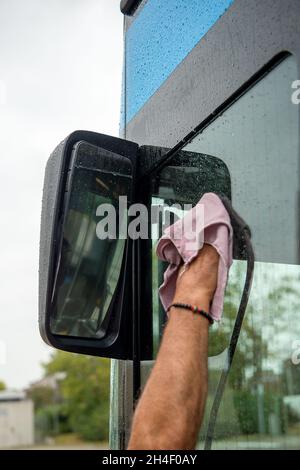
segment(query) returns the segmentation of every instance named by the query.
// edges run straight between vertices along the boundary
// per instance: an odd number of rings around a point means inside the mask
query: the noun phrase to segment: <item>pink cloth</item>
[[[165,310],[171,304],[174,297],[177,278],[182,261],[187,267],[197,255],[204,243],[211,244],[217,251],[219,255],[218,282],[210,312],[215,321],[220,321],[222,315],[225,289],[227,284],[228,272],[232,262],[233,233],[229,215],[222,202],[216,194],[206,192],[195,207],[190,210],[183,218],[167,228],[158,243],[156,250],[157,255],[160,259],[169,263],[168,267],[164,274],[164,281],[159,290],[160,298]],[[188,301],[188,295],[186,299],[181,299],[184,302]]]

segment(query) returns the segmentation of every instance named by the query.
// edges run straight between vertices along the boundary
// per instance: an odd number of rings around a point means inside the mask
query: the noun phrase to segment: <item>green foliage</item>
[[[78,433],[83,439],[92,440],[108,440],[109,408],[109,393],[110,371],[110,364],[109,360],[105,359],[73,354],[59,351],[54,353],[49,363],[44,365],[46,375],[62,372],[66,374],[60,385],[60,391],[63,401],[63,409],[64,413],[68,418],[69,425],[73,432]]]
[[[234,393],[234,403],[237,414],[240,427],[240,431],[244,434],[251,434],[258,433],[258,418],[257,401],[257,397],[247,391],[240,391]]]
[[[260,432],[258,418],[259,414],[258,403],[258,396],[247,391],[234,392],[234,402],[238,417],[240,427],[240,431],[244,434],[256,434]],[[273,433],[270,428],[269,417],[273,414],[279,419],[280,427],[279,432],[284,432],[284,427],[283,404],[281,396],[269,393],[265,393],[263,399],[263,409],[262,411],[265,428],[265,433]]]
[[[52,387],[38,386],[40,387],[31,388],[27,393],[28,398],[29,398],[33,401],[34,405],[36,411],[50,404],[55,402],[55,392]]]
[[[291,362],[291,344],[300,337],[300,321],[295,321],[300,310],[299,273],[294,267],[281,267],[276,265],[257,263],[251,293],[238,344],[222,401],[215,433],[218,438],[226,438],[239,435],[269,434],[273,435],[288,432],[290,425],[299,423],[299,418],[284,401],[284,395],[299,395],[300,386],[299,371]],[[220,325],[214,325],[210,332],[209,354],[216,357],[228,347],[243,290],[246,265],[241,261],[235,261],[231,271],[224,304],[224,316]],[[214,396],[223,365],[210,370],[210,397]],[[212,397],[208,406],[207,415],[211,408]]]
[[[2,391],[6,389],[6,384],[2,381],[0,381],[0,391]]]
[[[43,406],[36,411],[35,418],[36,440],[40,441],[47,436],[55,436],[59,434],[65,433],[70,431],[70,427],[68,423],[68,417],[64,415],[63,408],[61,404],[53,404],[51,405]]]

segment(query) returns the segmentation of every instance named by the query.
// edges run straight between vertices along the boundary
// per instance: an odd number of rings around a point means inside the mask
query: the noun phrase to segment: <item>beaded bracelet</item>
[[[211,315],[203,310],[198,308],[199,307],[190,304],[182,303],[173,303],[168,307],[167,312],[169,312],[171,308],[180,308],[184,309],[189,310],[195,314],[198,314],[203,316],[209,321],[211,325],[215,322],[214,321]]]

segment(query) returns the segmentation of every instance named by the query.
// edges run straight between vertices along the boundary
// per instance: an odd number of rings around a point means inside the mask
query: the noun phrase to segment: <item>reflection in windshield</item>
[[[252,291],[247,311],[223,400],[219,412],[213,448],[241,449],[246,448],[298,448],[300,428],[300,370],[294,359],[295,346],[300,338],[300,295],[299,291],[300,267],[293,265],[283,265],[267,263],[256,263]],[[226,347],[236,314],[237,307],[243,287],[244,269],[244,262],[235,261],[231,269],[224,308],[224,317],[219,332],[211,334],[211,352],[219,353],[221,344],[226,351]],[[210,409],[222,367],[227,357],[221,353],[220,356],[211,357],[209,361],[210,378],[207,411],[200,438],[204,440]]]
[[[230,174],[233,206],[249,224],[252,232],[256,259],[252,289],[237,347],[218,414],[212,448],[219,449],[298,449],[300,441],[300,309],[299,206],[299,109],[291,102],[291,85],[298,76],[297,63],[291,55],[282,62],[195,137],[181,150],[194,153],[214,155],[224,162]],[[221,373],[227,364],[227,351],[245,280],[246,262],[235,260],[230,272],[221,325],[214,325],[210,332],[209,349],[209,392],[204,420],[199,439],[199,448],[203,448],[208,425],[210,412]],[[165,318],[156,294],[153,294],[155,344],[157,349]],[[173,196],[175,201],[186,192],[186,181],[183,177],[169,182],[169,186],[177,189]],[[153,254],[153,289],[156,293],[163,270],[161,265]],[[190,188],[197,184],[196,177]]]
[[[300,277],[299,254],[299,110],[291,101],[291,84],[298,75],[297,63],[291,55],[282,62],[191,141],[184,149],[189,151],[209,153],[222,159],[228,167],[231,176],[233,205],[249,224],[252,232],[256,259],[252,289],[238,344],[217,419],[212,448],[225,449],[288,449],[299,448],[300,436],[300,365],[294,359],[296,346],[300,339],[300,308],[299,285]],[[211,329],[209,368],[209,393],[204,421],[199,440],[199,448],[203,447],[211,407],[221,372],[226,365],[226,354],[244,283],[246,266],[243,261],[235,261],[230,271],[228,287],[226,293],[222,324]]]

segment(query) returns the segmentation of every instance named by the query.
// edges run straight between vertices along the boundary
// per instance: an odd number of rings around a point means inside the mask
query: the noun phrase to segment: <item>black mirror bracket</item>
[[[127,16],[132,16],[140,4],[142,0],[121,0],[120,7],[120,9],[123,14]]]

